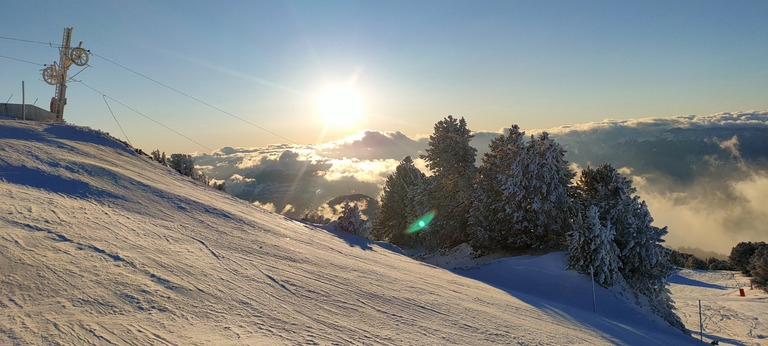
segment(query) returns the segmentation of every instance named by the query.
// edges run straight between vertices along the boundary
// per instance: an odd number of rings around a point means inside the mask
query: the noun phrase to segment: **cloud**
[[[566,157],[577,172],[587,166],[610,163],[633,181],[641,198],[646,200],[658,226],[670,226],[666,244],[673,247],[692,246],[726,253],[740,241],[767,239],[768,213],[764,207],[768,193],[768,111],[722,113],[706,116],[687,115],[662,118],[612,120],[556,127],[546,131],[568,151]],[[386,179],[404,156],[411,155],[417,168],[429,174],[424,161],[417,157],[426,150],[428,137],[409,137],[400,132],[364,130],[354,136],[320,145],[275,145],[258,148],[223,148],[212,154],[196,156],[196,163],[211,179],[226,180],[230,192],[236,196],[293,217],[300,217],[338,196],[358,193],[377,198]],[[491,140],[503,133],[504,129],[497,131],[477,131],[471,143],[478,150],[477,165]],[[338,216],[338,209],[317,211],[329,217]],[[525,130],[527,135],[538,134],[545,130]]]
[[[326,157],[339,159],[344,158],[356,158],[362,160],[380,160],[393,159],[399,161],[405,156],[409,155],[416,158],[427,147],[426,140],[423,139],[418,141],[412,139],[400,132],[383,132],[371,130],[365,130],[358,134],[342,140],[330,142],[324,145],[319,148],[319,154]]]
[[[373,183],[378,185],[382,185],[388,175],[394,171],[399,162],[398,160],[389,159],[383,160],[379,159],[375,160],[361,160],[356,158],[346,159],[333,159],[328,161],[332,166],[327,170],[323,176],[326,180],[333,181],[345,179],[355,179],[359,181]]]
[[[731,139],[727,140],[720,140],[714,137],[714,141],[719,145],[721,149],[724,149],[730,152],[732,157],[740,159],[741,155],[739,151],[739,141],[737,135],[734,135]]]
[[[593,123],[558,127],[547,131],[568,150],[567,159],[581,167],[610,163],[633,181],[641,198],[646,200],[658,226],[669,226],[669,233],[666,237],[669,246],[694,246],[727,254],[739,241],[752,241],[768,238],[768,211],[763,207],[760,193],[768,191],[768,111],[754,112],[721,113],[707,116],[684,116],[622,120],[609,120]]]
[[[665,237],[670,246],[687,246],[716,251],[723,254],[729,254],[732,247],[743,241],[765,241],[768,237],[768,209],[764,208],[768,200],[768,172],[756,172],[745,179],[725,182],[720,186],[708,188],[702,186],[681,192],[667,194],[661,193],[657,189],[638,184],[638,193],[646,200],[657,225],[665,225],[669,227],[669,234]]]
[[[217,180],[226,180],[230,194],[258,204],[264,208],[290,216],[299,218],[337,196],[360,193],[377,198],[387,177],[405,155],[417,155],[426,144],[411,139],[399,132],[380,132],[367,130],[349,138],[316,146],[302,145],[275,145],[258,148],[223,148],[210,155],[202,154],[195,157],[197,167],[210,177]],[[337,211],[328,211],[335,215]]]
[[[255,201],[251,203],[256,206],[271,212],[276,212],[276,208],[274,204],[272,203],[263,203],[263,204],[258,201]]]
[[[661,131],[674,128],[683,129],[705,129],[722,128],[761,127],[768,126],[768,111],[748,111],[750,112],[721,113],[705,116],[687,115],[659,118],[646,118],[619,120],[609,119],[602,121],[582,124],[568,125],[547,129],[550,134],[575,137],[582,133],[606,135],[610,134],[614,136],[627,133],[632,135],[628,138],[640,138],[644,135],[654,137]],[[535,133],[542,130],[534,130]]]

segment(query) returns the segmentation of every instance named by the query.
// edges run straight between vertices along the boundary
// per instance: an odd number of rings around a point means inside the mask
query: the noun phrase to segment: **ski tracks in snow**
[[[741,274],[735,272],[719,271],[705,271],[682,269],[676,276],[669,280],[673,283],[670,288],[677,309],[677,313],[694,336],[700,338],[699,309],[699,300],[701,301],[703,332],[704,341],[717,341],[721,344],[750,345],[768,344],[768,294],[759,290],[750,290],[749,286],[743,287],[746,294],[745,298],[739,295],[739,287],[732,286],[736,279],[740,282],[747,282],[748,278],[744,278]]]

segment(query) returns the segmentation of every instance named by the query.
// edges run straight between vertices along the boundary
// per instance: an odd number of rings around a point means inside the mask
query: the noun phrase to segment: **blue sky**
[[[311,144],[342,138],[366,128],[402,132],[410,136],[430,133],[435,122],[448,115],[465,116],[472,130],[497,130],[516,122],[524,129],[543,128],[615,118],[619,119],[768,109],[768,2],[762,1],[369,1],[188,1],[182,2],[158,1],[4,1],[0,6],[0,36],[60,44],[63,27],[74,26],[73,41],[98,54],[90,59],[91,66],[75,78],[212,149],[228,146],[261,146],[285,140],[185,97],[109,63],[103,56],[298,143]],[[146,150],[157,148],[170,152],[190,152],[207,150],[112,102],[110,106],[133,144]],[[0,57],[0,102],[21,102],[21,80],[26,80],[28,102],[46,106],[55,90],[40,80],[40,66]],[[352,82],[363,102],[362,116],[349,127],[327,127],[316,114],[317,95],[327,86]],[[80,84],[70,83],[65,119],[70,122],[101,129],[123,138],[101,96]],[[43,64],[58,59],[56,50],[45,45],[0,39],[0,55]]]

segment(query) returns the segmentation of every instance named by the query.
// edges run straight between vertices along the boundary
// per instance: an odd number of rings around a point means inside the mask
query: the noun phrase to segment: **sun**
[[[363,113],[362,100],[359,94],[352,84],[328,86],[319,93],[317,97],[317,110],[320,117],[328,127],[333,126],[339,126],[348,127],[361,118]]]

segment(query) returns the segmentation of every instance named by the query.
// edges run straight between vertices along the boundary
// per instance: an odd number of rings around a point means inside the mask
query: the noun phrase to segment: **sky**
[[[188,1],[183,4],[164,1],[8,1],[0,3],[0,102],[21,103],[21,81],[25,81],[27,101],[46,108],[55,89],[41,81],[40,69],[58,59],[58,52],[48,44],[25,42],[8,38],[60,44],[64,27],[74,27],[73,40],[92,52],[88,67],[69,84],[65,121],[104,130],[147,151],[210,153],[222,147],[258,147],[273,144],[317,144],[345,138],[362,130],[399,131],[413,139],[432,132],[433,124],[448,115],[466,117],[473,130],[497,131],[514,123],[527,130],[609,120],[768,109],[768,1],[379,1]],[[344,119],[323,119],[318,105],[329,102],[326,93],[339,89],[350,91],[335,97],[330,112],[350,114]]]

